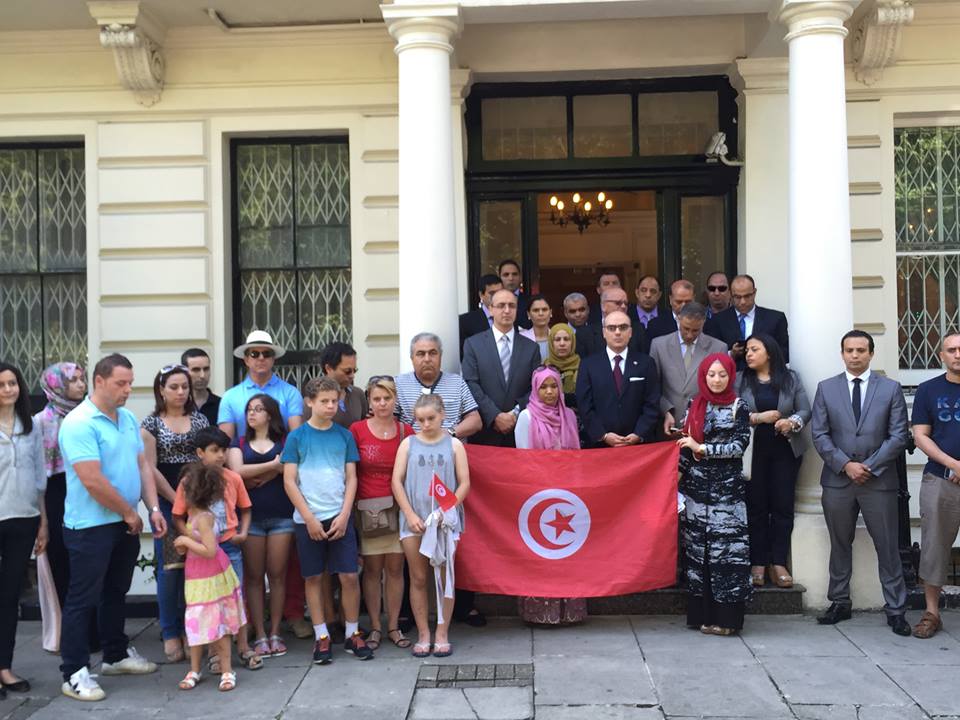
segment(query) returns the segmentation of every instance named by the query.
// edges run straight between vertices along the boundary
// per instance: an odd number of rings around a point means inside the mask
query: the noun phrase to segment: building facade
[[[284,373],[297,380],[316,371],[316,352],[332,339],[349,340],[359,352],[360,377],[405,369],[409,337],[427,328],[457,347],[456,314],[474,306],[477,277],[506,255],[521,261],[525,285],[555,300],[576,287],[590,294],[599,270],[616,270],[631,288],[643,273],[657,274],[664,284],[683,274],[702,288],[709,271],[746,272],[756,277],[759,304],[786,310],[794,340],[790,359],[811,391],[819,379],[840,371],[839,337],[853,325],[870,331],[878,341],[874,367],[910,387],[937,373],[936,345],[943,330],[957,326],[960,241],[960,5],[926,0],[596,0],[328,2],[306,15],[302,2],[224,0],[211,10],[200,0],[126,0],[79,3],[37,0],[0,9],[0,356],[18,363],[34,378],[45,363],[121,351],[136,365],[135,412],[150,412],[153,374],[189,346],[204,346],[214,359],[214,390],[221,391],[238,377],[230,352],[250,328],[268,329],[292,352]],[[818,458],[806,458],[798,493],[792,568],[812,608],[825,604],[827,540],[819,504]],[[560,227],[551,196],[573,208],[575,192],[597,205],[612,202],[608,226]],[[855,604],[880,604],[873,551],[864,531],[856,543]],[[729,164],[705,157],[708,143],[725,132]],[[922,459],[918,453],[910,458],[914,517]]]

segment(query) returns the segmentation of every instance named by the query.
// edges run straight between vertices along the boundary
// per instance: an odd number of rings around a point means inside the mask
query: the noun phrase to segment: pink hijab
[[[540,366],[532,375],[532,389],[527,407],[530,417],[529,442],[531,449],[556,449],[558,445],[560,449],[580,449],[576,415],[565,406],[562,388],[562,380],[558,371],[551,367]],[[539,388],[547,378],[552,378],[556,381],[558,390],[558,403],[554,406],[545,405],[539,398]]]

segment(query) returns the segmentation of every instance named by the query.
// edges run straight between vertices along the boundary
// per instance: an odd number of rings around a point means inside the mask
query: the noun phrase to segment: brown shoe
[[[922,639],[928,639],[933,637],[943,626],[941,618],[925,610],[920,620],[914,627],[912,633],[914,637]]]
[[[777,565],[770,565],[768,571],[771,581],[779,588],[789,589],[793,587],[793,579],[785,567]]]
[[[751,581],[753,586],[758,587],[762,587],[765,582],[765,568],[762,566],[751,566]]]

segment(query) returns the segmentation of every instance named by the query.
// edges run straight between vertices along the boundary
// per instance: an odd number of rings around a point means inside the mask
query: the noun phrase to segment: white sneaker
[[[117,662],[111,663],[103,662],[101,666],[101,673],[106,676],[129,674],[149,674],[157,671],[157,665],[140,655],[133,646],[129,646],[127,652],[127,657]]]
[[[95,680],[96,675],[91,675],[87,667],[83,667],[72,675],[69,680],[63,683],[61,689],[63,695],[77,700],[93,702],[105,699],[106,694]]]

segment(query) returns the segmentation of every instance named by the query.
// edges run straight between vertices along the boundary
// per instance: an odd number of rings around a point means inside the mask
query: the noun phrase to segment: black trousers
[[[751,478],[747,483],[747,509],[751,564],[757,566],[764,566],[772,564],[786,566],[790,551],[790,541],[794,520],[795,486],[802,458],[795,458],[788,443],[778,438],[767,442],[761,441],[756,443],[752,461]]]
[[[128,638],[125,633],[125,598],[130,587],[140,548],[139,537],[127,534],[127,525],[121,522],[75,530],[64,528],[64,538],[70,559],[70,583],[62,616],[61,643],[61,671],[65,680],[78,670],[89,665],[89,615],[96,612],[104,662],[111,663],[118,662],[127,656]]]
[[[11,668],[19,614],[18,604],[31,554],[35,543],[40,520],[40,516],[25,518],[13,518],[0,521],[0,669],[7,669]]]

